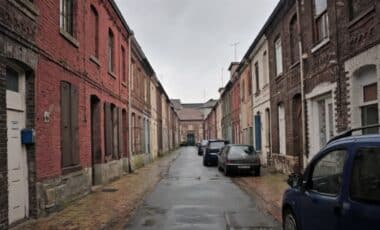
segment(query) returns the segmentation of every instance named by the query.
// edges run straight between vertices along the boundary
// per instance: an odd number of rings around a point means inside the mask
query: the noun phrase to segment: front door
[[[8,188],[9,220],[10,224],[28,217],[29,213],[28,174],[27,158],[25,146],[22,145],[21,140],[21,131],[25,126],[25,78],[21,71],[18,71],[12,68],[7,67],[6,72],[6,83],[7,89],[6,93],[7,103],[7,148],[8,170],[8,180],[9,190]]]

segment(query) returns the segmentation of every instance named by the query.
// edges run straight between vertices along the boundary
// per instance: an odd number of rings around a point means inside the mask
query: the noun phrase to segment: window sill
[[[290,69],[292,69],[296,67],[300,64],[300,61],[298,61],[296,62],[290,66]]]
[[[348,25],[349,28],[356,24],[358,22],[370,13],[375,10],[375,7],[373,6],[372,5],[369,9],[363,12],[352,19],[350,21]]]
[[[91,61],[99,67],[100,67],[100,65],[99,61],[96,57],[91,55],[90,58]]]
[[[83,169],[81,165],[75,165],[77,166],[73,166],[62,168],[62,174],[65,175],[75,172],[80,171]]]
[[[127,83],[125,82],[121,82],[121,85],[126,88],[127,88]]]
[[[109,71],[108,70],[108,73],[112,78],[116,79],[117,78],[115,74],[113,72]]]
[[[62,29],[60,29],[60,34],[68,41],[74,46],[77,48],[79,48],[79,42],[71,35]]]
[[[315,53],[316,52],[323,47],[327,45],[330,41],[330,39],[328,38],[326,38],[321,41],[311,49],[311,53]]]
[[[275,78],[276,80],[281,78],[283,75],[283,73],[281,73],[277,75],[276,76]]]

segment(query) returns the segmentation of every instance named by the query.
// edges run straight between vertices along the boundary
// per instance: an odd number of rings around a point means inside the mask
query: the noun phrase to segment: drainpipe
[[[306,103],[305,99],[304,78],[304,72],[303,51],[303,47],[301,29],[302,31],[300,20],[301,20],[301,16],[300,5],[303,4],[303,0],[297,0],[296,4],[297,18],[298,34],[299,46],[300,70],[301,92],[301,105],[302,115],[301,113],[302,119],[302,142],[303,150],[299,157],[299,172],[302,172],[304,167],[304,156],[307,150],[306,129],[306,116],[305,103]]]
[[[132,57],[131,52],[132,54],[132,47],[131,49],[132,43],[132,39],[134,35],[133,32],[132,33],[129,37],[129,68],[128,75],[129,73],[128,82],[128,119],[129,123],[128,128],[129,137],[128,140],[129,144],[128,148],[129,150],[128,159],[129,171],[132,172],[133,172],[132,165],[131,166],[132,150],[132,117],[131,104],[132,100],[131,95],[131,87],[132,67]]]

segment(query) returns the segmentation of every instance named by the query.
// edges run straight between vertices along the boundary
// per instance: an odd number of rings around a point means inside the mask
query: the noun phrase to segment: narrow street
[[[195,148],[191,147],[181,148],[179,157],[173,162],[168,173],[158,185],[152,193],[146,197],[141,207],[137,210],[135,214],[125,226],[125,229],[137,230],[144,229],[206,229],[208,230],[213,229],[217,230],[226,229],[280,229],[280,224],[264,211],[260,210],[256,205],[256,201],[234,184],[230,178],[227,178],[214,167],[204,167],[202,164],[202,157],[197,156]]]

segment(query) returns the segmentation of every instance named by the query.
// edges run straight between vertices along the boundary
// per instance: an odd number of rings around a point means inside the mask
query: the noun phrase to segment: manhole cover
[[[118,190],[119,189],[111,188],[106,188],[101,191],[107,193],[117,192]]]

